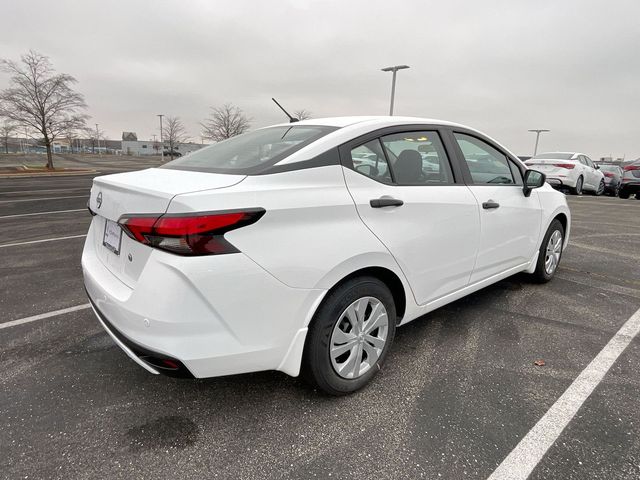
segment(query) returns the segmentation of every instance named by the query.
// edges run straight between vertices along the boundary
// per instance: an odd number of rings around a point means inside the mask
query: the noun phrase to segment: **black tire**
[[[583,178],[581,175],[576,182],[576,187],[572,188],[570,188],[571,193],[575,195],[582,195],[583,191]]]
[[[545,267],[546,253],[547,246],[551,237],[555,231],[560,231],[562,238],[562,242],[564,244],[565,232],[561,222],[555,218],[550,225],[543,239],[541,246],[540,246],[538,258],[535,271],[532,275],[533,280],[539,283],[545,283],[551,280],[557,270],[558,265],[554,268],[552,272],[548,273]],[[562,247],[561,245],[560,257],[558,260],[558,264],[560,263],[562,254]]]
[[[605,188],[605,184],[604,180],[601,180],[600,185],[599,183],[598,189],[593,193],[597,196],[601,196],[604,192]]]
[[[636,199],[639,200],[640,200],[640,193],[636,193],[635,196]]]
[[[610,192],[610,195],[614,197],[618,197],[619,195],[620,188],[620,184],[618,183],[615,187],[613,191]]]
[[[622,199],[628,199],[630,197],[630,193],[629,192],[621,191],[619,193],[619,197]]]
[[[337,396],[349,394],[366,386],[380,369],[387,355],[395,334],[396,322],[396,311],[393,297],[388,287],[381,281],[374,277],[363,276],[351,279],[340,285],[330,292],[319,307],[310,325],[306,339],[302,365],[302,373],[305,379],[314,386],[328,394]],[[330,353],[331,337],[337,324],[345,310],[354,302],[363,297],[372,297],[380,301],[387,311],[388,323],[386,341],[376,362],[362,375],[354,379],[344,378],[337,373],[333,366]]]

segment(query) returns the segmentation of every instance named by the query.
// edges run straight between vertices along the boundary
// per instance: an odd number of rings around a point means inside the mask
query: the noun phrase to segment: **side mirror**
[[[529,197],[532,190],[543,186],[546,180],[546,176],[541,172],[534,170],[528,170],[525,172],[524,179],[523,192],[525,197]]]
[[[594,166],[595,169],[599,170],[600,168],[600,166],[596,164]]]

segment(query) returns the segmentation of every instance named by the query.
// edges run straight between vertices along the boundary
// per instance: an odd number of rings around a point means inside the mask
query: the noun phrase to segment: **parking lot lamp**
[[[100,151],[99,134],[99,127],[98,129],[99,124],[96,123],[95,125],[96,127],[96,139],[98,151],[98,155],[100,155]]]
[[[396,75],[398,70],[411,68],[407,65],[395,65],[397,66],[386,67],[381,69],[382,71],[387,72],[391,71],[393,73],[392,78],[391,98],[390,101],[390,111],[389,115],[393,117],[394,103],[395,95]]]
[[[537,153],[537,150],[539,141],[540,133],[545,132],[550,132],[550,130],[546,129],[530,129],[527,131],[531,132],[535,132],[536,134],[536,138],[533,156],[535,157]]]
[[[161,145],[160,145],[162,161],[164,160],[164,151],[163,134],[162,118],[165,115],[161,114],[156,115],[159,117],[160,121],[160,141]]]

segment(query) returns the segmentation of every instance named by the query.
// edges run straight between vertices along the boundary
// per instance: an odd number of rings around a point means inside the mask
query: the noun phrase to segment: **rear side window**
[[[381,140],[390,162],[395,181],[399,185],[433,185],[454,183],[448,159],[438,133],[430,131],[420,131],[418,132],[406,132],[384,136]]]
[[[260,173],[295,152],[337,129],[337,127],[304,125],[293,125],[267,128],[254,131],[234,137],[204,148],[165,164],[161,168],[198,171],[216,173],[239,174],[243,175]]]
[[[379,140],[375,139],[357,147],[351,150],[351,157],[353,164],[355,170],[375,180],[385,183],[392,183],[392,177],[389,169],[388,164]]]
[[[474,184],[501,184],[512,185],[516,184],[507,157],[499,151],[487,143],[477,138],[464,134],[454,133],[456,140],[463,154],[465,160],[470,172]]]

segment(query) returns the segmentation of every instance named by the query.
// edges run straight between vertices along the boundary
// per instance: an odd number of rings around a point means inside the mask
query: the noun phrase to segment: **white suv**
[[[605,184],[604,175],[589,157],[581,153],[573,152],[550,152],[540,154],[533,157],[525,162],[527,166],[537,169],[546,175],[548,183],[557,188],[568,188],[573,194],[580,195],[586,190],[596,195],[603,195],[605,188]]]
[[[212,145],[157,168],[94,178],[89,205],[93,217],[81,259],[86,289],[98,319],[117,344],[136,362],[150,372],[189,377],[207,377],[273,369],[297,376],[302,370],[311,381],[329,394],[347,394],[365,385],[380,368],[391,345],[396,327],[517,272],[529,272],[535,280],[546,282],[554,276],[569,235],[570,213],[564,196],[546,184],[542,173],[527,169],[512,153],[483,134],[458,124],[424,119],[393,117],[352,117],[310,120],[265,128]]]

